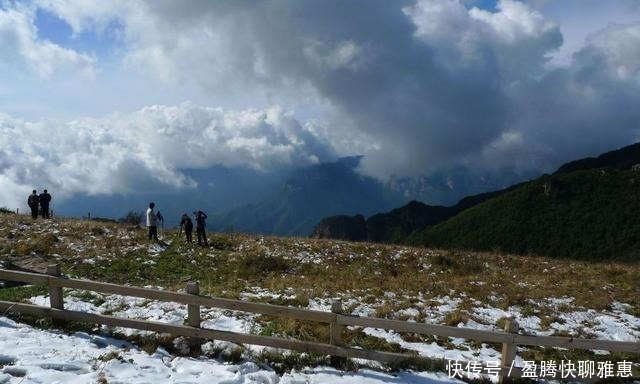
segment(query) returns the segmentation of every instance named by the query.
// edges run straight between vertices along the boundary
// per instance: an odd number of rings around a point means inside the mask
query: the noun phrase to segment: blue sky
[[[151,183],[188,189],[190,181],[180,169],[235,165],[264,170],[289,168],[348,155],[364,155],[360,172],[385,180],[392,176],[418,176],[460,165],[490,171],[507,167],[519,171],[547,171],[567,160],[597,153],[637,141],[640,117],[631,107],[640,101],[640,9],[637,0],[533,0],[527,1],[507,0],[301,1],[269,0],[250,5],[239,1],[186,2],[166,0],[117,0],[108,2],[69,0],[0,1],[0,182],[16,191],[51,173],[64,176],[49,181],[67,193],[93,193],[90,184],[116,192],[130,190],[141,172],[153,173]],[[201,157],[182,159],[174,150],[192,145],[202,149]],[[127,166],[139,173],[122,172]]]
[[[496,6],[496,1],[494,0],[470,0],[472,1],[468,1],[469,5],[474,6],[488,10],[494,10]]]
[[[38,35],[43,39],[48,40],[58,45],[82,52],[90,53],[96,56],[100,62],[107,62],[113,59],[111,57],[117,55],[117,29],[121,28],[115,20],[110,23],[104,31],[85,31],[75,34],[69,24],[51,12],[42,9],[38,9],[34,23],[38,30]]]

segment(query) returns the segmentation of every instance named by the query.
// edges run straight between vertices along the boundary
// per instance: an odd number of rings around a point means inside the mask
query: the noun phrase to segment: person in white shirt
[[[146,225],[149,231],[148,235],[148,239],[151,240],[152,238],[158,241],[157,232],[157,218],[155,212],[153,211],[155,204],[151,202],[146,212]]]

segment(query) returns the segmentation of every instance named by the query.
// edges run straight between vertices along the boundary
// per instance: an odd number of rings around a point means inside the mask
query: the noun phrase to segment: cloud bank
[[[308,165],[336,158],[331,145],[316,132],[312,124],[301,124],[289,114],[279,109],[234,111],[183,104],[179,106],[151,106],[130,114],[114,114],[100,119],[84,119],[67,122],[44,121],[28,122],[5,115],[0,115],[0,174],[3,186],[0,200],[11,206],[23,206],[23,194],[33,188],[48,188],[57,192],[60,198],[74,193],[101,194],[157,191],[168,188],[195,188],[195,182],[180,171],[187,169],[203,169],[219,164],[231,167],[242,166],[265,171]]]

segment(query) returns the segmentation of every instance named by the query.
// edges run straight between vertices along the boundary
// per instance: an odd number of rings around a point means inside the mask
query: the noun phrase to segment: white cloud
[[[25,6],[5,7],[0,7],[0,45],[2,49],[0,53],[0,62],[18,65],[25,63],[39,76],[45,78],[49,77],[55,72],[61,70],[76,71],[88,76],[94,76],[95,58],[60,46],[48,41],[39,38],[34,23],[34,10]]]
[[[621,25],[610,25],[598,33],[591,36],[587,39],[585,47],[575,55],[576,64],[598,66],[600,70],[608,70],[610,75],[622,81],[634,81],[640,85],[640,22],[635,24]]]
[[[67,22],[73,31],[74,35],[78,35],[82,32],[96,30],[102,33],[108,25],[114,20],[137,10],[140,6],[140,2],[133,0],[129,1],[125,0],[95,1],[79,0],[35,0],[34,3],[38,7],[54,14]]]
[[[513,0],[498,1],[496,13],[476,8],[467,9],[461,2],[454,0],[440,1],[422,0],[403,10],[416,26],[415,36],[426,44],[437,49],[438,56],[445,66],[458,70],[472,66],[485,66],[495,61],[500,76],[507,76],[509,81],[539,73],[544,70],[543,66],[549,54],[561,45],[562,37],[557,26],[538,12],[523,3]]]
[[[494,13],[476,8],[471,9],[469,13],[472,18],[483,21],[490,25],[495,31],[498,37],[511,44],[514,44],[527,38],[533,37],[536,38],[550,32],[555,32],[557,26],[546,18],[541,14],[523,3],[513,0],[502,0],[497,3],[498,12]]]
[[[87,141],[98,152],[116,156],[98,171],[115,176],[120,186],[148,171],[153,171],[155,182],[189,186],[189,179],[179,179],[181,167],[203,167],[218,163],[267,169],[322,160],[332,154],[365,154],[362,171],[383,178],[392,174],[415,175],[459,164],[493,167],[512,165],[515,154],[524,158],[517,166],[548,169],[566,160],[628,143],[635,138],[640,112],[635,112],[638,99],[638,24],[615,25],[593,34],[566,67],[552,68],[547,64],[564,42],[560,27],[544,11],[552,2],[499,1],[496,10],[469,9],[462,0],[296,2],[292,1],[232,2],[122,1],[40,0],[36,3],[68,22],[76,34],[89,31],[99,33],[109,25],[118,25],[118,70],[127,75],[125,81],[112,76],[114,86],[103,87],[136,107],[123,108],[120,104],[110,110],[131,110],[160,103],[178,104],[199,89],[204,95],[196,101],[204,105],[220,105],[234,99],[242,112],[192,107],[150,107],[135,112],[98,119],[84,119],[58,125],[81,131],[91,128],[92,134],[125,138],[123,143],[112,137],[110,147]],[[296,112],[320,111],[322,125],[302,124],[281,111],[271,110],[264,105],[281,105]],[[77,153],[66,173],[98,160]],[[87,171],[79,171],[78,177],[69,177],[67,183],[84,184]],[[70,88],[91,101],[91,92]],[[180,101],[160,100],[170,94]],[[95,185],[109,189],[109,185],[96,180]],[[176,151],[176,142],[189,150]],[[134,154],[119,153],[121,146]],[[83,147],[73,138],[74,148]],[[580,14],[577,4],[571,11]]]
[[[0,205],[15,203],[15,190],[30,191],[33,187],[54,189],[58,196],[65,197],[77,192],[92,194],[100,194],[153,191],[159,188],[191,188],[195,183],[180,171],[187,169],[203,169],[216,165],[249,167],[266,171],[302,166],[333,159],[335,155],[330,144],[309,127],[302,125],[289,114],[280,109],[233,111],[184,104],[177,106],[151,106],[129,114],[115,114],[101,118],[88,118],[65,122],[48,121],[28,122],[5,115],[0,116],[0,178],[12,181],[9,189],[0,192]]]
[[[561,29],[563,36],[563,44],[558,51],[553,53],[550,64],[555,67],[566,67],[571,65],[572,55],[585,47],[588,37],[612,24],[630,24],[640,21],[640,3],[636,0],[565,0],[559,1],[539,0],[535,1],[531,0],[527,2],[540,11],[548,18],[554,21]]]

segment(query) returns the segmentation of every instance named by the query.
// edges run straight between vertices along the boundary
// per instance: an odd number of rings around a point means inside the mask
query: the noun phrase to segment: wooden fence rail
[[[527,336],[518,334],[518,324],[512,319],[506,323],[505,332],[480,330],[438,325],[346,315],[342,313],[342,307],[339,301],[334,302],[330,312],[303,309],[291,307],[201,296],[197,282],[189,282],[184,293],[67,278],[61,276],[58,264],[47,267],[47,275],[0,269],[0,279],[48,286],[50,293],[50,307],[4,301],[0,301],[0,311],[20,313],[52,318],[56,322],[71,320],[173,334],[190,338],[192,342],[205,339],[215,339],[239,343],[258,345],[332,356],[332,363],[338,364],[345,358],[355,358],[388,362],[399,362],[409,360],[436,360],[405,354],[385,352],[346,347],[342,345],[342,334],[346,326],[369,327],[403,332],[470,339],[486,342],[502,343],[501,382],[508,381],[507,372],[512,377],[521,376],[521,368],[513,368],[517,345],[524,345],[640,353],[640,343],[547,336]],[[184,325],[177,325],[64,310],[62,287],[186,304],[188,316]],[[247,334],[201,328],[200,307],[218,308],[330,324],[330,340],[329,344]]]

